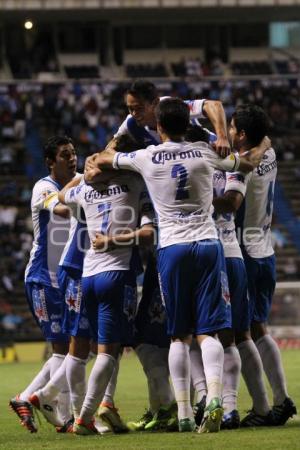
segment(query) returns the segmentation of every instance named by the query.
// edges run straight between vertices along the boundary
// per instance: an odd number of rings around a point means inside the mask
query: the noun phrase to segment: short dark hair
[[[159,97],[157,89],[154,84],[149,81],[143,80],[137,80],[132,83],[132,84],[126,93],[138,98],[151,103]]]
[[[258,145],[261,141],[268,133],[270,125],[268,116],[262,108],[257,105],[251,104],[246,104],[238,107],[232,116],[236,128],[238,132],[244,131],[247,139],[249,143],[253,146]]]
[[[145,147],[146,146],[135,141],[132,137],[127,134],[125,134],[118,137],[117,136],[115,151],[120,152],[128,153],[141,149]]]
[[[192,125],[190,124],[187,129],[186,133],[185,134],[185,140],[188,142],[196,142],[200,141],[204,142],[209,143],[209,133],[199,125]]]
[[[165,132],[169,135],[173,136],[184,135],[186,132],[189,122],[190,113],[189,108],[181,99],[177,98],[168,98],[159,102],[156,108],[155,112],[157,121]]]
[[[73,144],[73,142],[71,138],[67,136],[62,136],[56,135],[58,136],[53,136],[49,138],[46,142],[44,146],[44,159],[48,158],[54,161],[58,152],[58,148],[62,145]]]

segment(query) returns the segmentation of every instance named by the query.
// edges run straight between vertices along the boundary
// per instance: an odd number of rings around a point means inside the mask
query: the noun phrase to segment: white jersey
[[[234,213],[219,213],[214,212],[213,216],[218,231],[219,237],[223,245],[224,250],[224,254],[226,258],[231,258],[233,257],[242,258],[242,255],[238,240],[237,241],[235,226],[235,217]],[[226,189],[226,172],[218,170],[215,170],[213,176],[213,187],[214,197],[222,197]]]
[[[237,216],[238,220],[238,224],[241,228],[243,246],[249,255],[254,258],[261,258],[270,256],[274,254],[271,237],[271,227],[273,207],[274,190],[277,171],[276,155],[274,149],[269,149],[264,155],[262,161],[256,169],[247,175],[240,173],[230,174],[227,176],[226,191],[233,190],[240,192],[245,196],[245,204],[241,206]]]
[[[114,136],[115,139],[125,134],[129,134],[133,139],[139,143],[143,144],[145,147],[149,145],[158,145],[161,141],[160,137],[156,130],[150,129],[148,126],[144,127],[139,126],[133,116],[130,113],[123,122]],[[203,106],[206,99],[200,99],[198,100],[187,100],[184,102],[188,104],[190,111],[190,119],[200,119],[205,117],[203,113]],[[160,98],[160,101],[170,97],[165,96]]]
[[[30,254],[30,258],[25,271],[25,282],[31,282],[40,283],[47,286],[58,287],[56,272],[61,255],[68,238],[70,225],[70,220],[62,218],[54,214],[47,209],[44,204],[46,199],[49,195],[60,191],[62,187],[48,175],[36,183],[33,189],[31,203],[32,219],[34,236],[33,243],[33,247]]]
[[[212,181],[214,168],[233,170],[236,164],[235,158],[233,154],[222,160],[207,143],[202,142],[192,143],[183,142],[179,143],[171,142],[166,142],[157,146],[149,146],[148,148],[131,153],[117,153],[114,158],[113,167],[132,170],[140,173],[144,179],[158,217],[159,235],[159,246],[164,247],[174,244],[195,241],[217,237],[217,232],[212,216],[212,204],[213,194]]]
[[[146,190],[143,180],[138,176],[133,176],[129,173],[117,174],[115,178],[111,180],[109,185],[99,185],[99,190],[92,189],[93,187],[83,184],[68,190],[65,195],[65,200],[66,204],[79,204],[84,210],[90,240],[94,239],[97,233],[102,233],[108,235],[114,235],[134,231],[138,225],[142,226],[153,222],[153,208]],[[103,272],[117,270],[129,270],[132,253],[132,248],[123,246],[106,251],[94,250],[92,245],[87,252],[84,260],[83,271],[83,277],[91,276]]]

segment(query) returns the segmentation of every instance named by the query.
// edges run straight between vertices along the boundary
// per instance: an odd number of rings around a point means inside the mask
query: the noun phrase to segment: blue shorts
[[[161,290],[167,313],[167,328],[169,336],[183,336],[193,333],[197,335],[216,332],[222,329],[231,327],[231,315],[230,298],[223,249],[220,242],[214,238],[185,244],[176,244],[158,250],[158,265]]]
[[[138,307],[138,311],[135,321],[135,344],[138,345],[144,343],[155,345],[162,348],[168,348],[170,344],[170,339],[167,333],[166,311],[162,301],[159,287],[158,276],[155,258],[149,258],[144,277],[142,297]]]
[[[244,262],[242,258],[234,257],[225,258],[229,286],[232,315],[232,327],[234,331],[242,332],[250,329],[250,308],[247,284],[247,275]]]
[[[120,343],[124,346],[132,346],[134,341],[133,330],[134,320],[136,313],[137,306],[136,281],[133,272],[129,271],[109,271],[97,274],[93,276],[82,278],[82,290],[93,339],[100,344]]]
[[[69,336],[63,332],[62,328],[63,308],[63,300],[60,289],[33,282],[27,282],[25,285],[26,297],[32,313],[41,329],[41,330],[46,341],[53,342],[64,343],[69,341]]]
[[[250,305],[250,316],[251,322],[253,321],[263,323],[267,322],[271,308],[273,295],[276,283],[276,264],[275,255],[263,258],[253,258],[248,255],[244,249],[243,253],[248,279],[248,286]]]
[[[82,297],[82,286],[81,277],[73,278],[60,266],[59,267],[57,275],[60,290],[64,299],[63,308],[63,317],[62,326],[63,332],[71,336],[90,339],[91,336],[89,323],[86,311]]]

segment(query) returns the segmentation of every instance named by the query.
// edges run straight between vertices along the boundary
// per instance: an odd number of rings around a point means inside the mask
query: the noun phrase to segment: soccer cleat
[[[128,422],[127,425],[130,431],[143,431],[148,423],[152,421],[153,417],[153,415],[150,410],[146,410],[142,417],[136,422]]]
[[[202,421],[206,405],[206,395],[204,395],[201,400],[201,401],[195,404],[193,408],[193,410],[195,422],[197,426],[200,426]]]
[[[180,432],[192,432],[196,430],[196,424],[193,418],[185,418],[183,419],[179,419],[178,425],[179,431]]]
[[[153,431],[166,429],[168,425],[171,426],[171,420],[175,418],[177,418],[177,406],[176,401],[169,406],[165,407],[166,406],[161,406],[158,411],[154,414],[153,418],[150,422],[145,425],[145,431]]]
[[[278,425],[277,426],[285,424],[289,418],[293,417],[293,415],[297,414],[297,410],[295,405],[291,399],[287,397],[282,404],[278,405],[274,405],[272,408],[273,417],[274,421],[274,425]]]
[[[240,423],[240,427],[244,428],[245,427],[253,427],[266,426],[270,426],[275,425],[272,411],[268,411],[270,412],[268,414],[264,416],[258,414],[253,410],[249,410],[247,416],[242,419]]]
[[[166,431],[171,432],[178,432],[179,430],[179,423],[178,418],[176,413],[176,416],[174,416],[167,422]]]
[[[73,416],[69,421],[68,421],[61,427],[56,427],[57,434],[58,433],[71,433],[73,432],[74,418]]]
[[[9,405],[12,410],[17,414],[20,419],[21,425],[28,429],[31,433],[33,433],[37,432],[37,427],[35,423],[32,406],[29,402],[21,400],[18,395],[16,397],[10,400]]]
[[[126,433],[130,430],[122,420],[118,412],[118,409],[110,405],[102,403],[99,408],[97,414],[100,419],[107,424],[108,424],[112,431],[119,434],[122,433]]]
[[[93,419],[90,423],[86,424],[82,419],[78,418],[77,418],[74,423],[73,428],[73,433],[77,434],[78,435],[100,435],[96,427],[95,426],[95,422]]]
[[[198,433],[218,432],[220,429],[222,419],[223,415],[223,409],[220,402],[219,398],[216,397],[211,400],[209,404],[205,409],[202,422]]]
[[[240,427],[240,418],[239,414],[237,410],[235,410],[223,415],[223,416],[221,424],[221,429],[227,429],[231,430],[232,429],[236,429]]]
[[[56,402],[51,401],[43,396],[41,392],[36,392],[29,397],[29,401],[35,408],[39,410],[47,421],[52,425],[56,427],[62,427],[65,425],[58,415],[57,404]]]

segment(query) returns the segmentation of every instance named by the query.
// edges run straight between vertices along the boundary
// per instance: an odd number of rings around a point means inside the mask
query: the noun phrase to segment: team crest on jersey
[[[33,304],[33,308],[36,316],[39,322],[41,323],[42,321],[47,322],[49,321],[49,318],[47,310],[45,297],[45,293],[44,289],[37,289],[35,288],[32,293]]]
[[[156,288],[153,294],[151,303],[148,309],[148,313],[150,317],[150,323],[156,323],[163,324],[165,321],[165,309],[162,303],[162,301],[160,293],[159,288]]]
[[[230,303],[230,294],[228,280],[227,273],[223,271],[221,271],[221,282],[222,296],[228,306]]]
[[[136,288],[128,285],[125,285],[124,290],[124,297],[123,310],[129,321],[133,321],[136,315],[137,307],[137,292]]]
[[[68,307],[69,311],[74,311],[77,313],[81,312],[80,311],[81,301],[82,295],[81,282],[80,280],[76,280],[70,279],[67,287],[65,297],[65,301]]]

